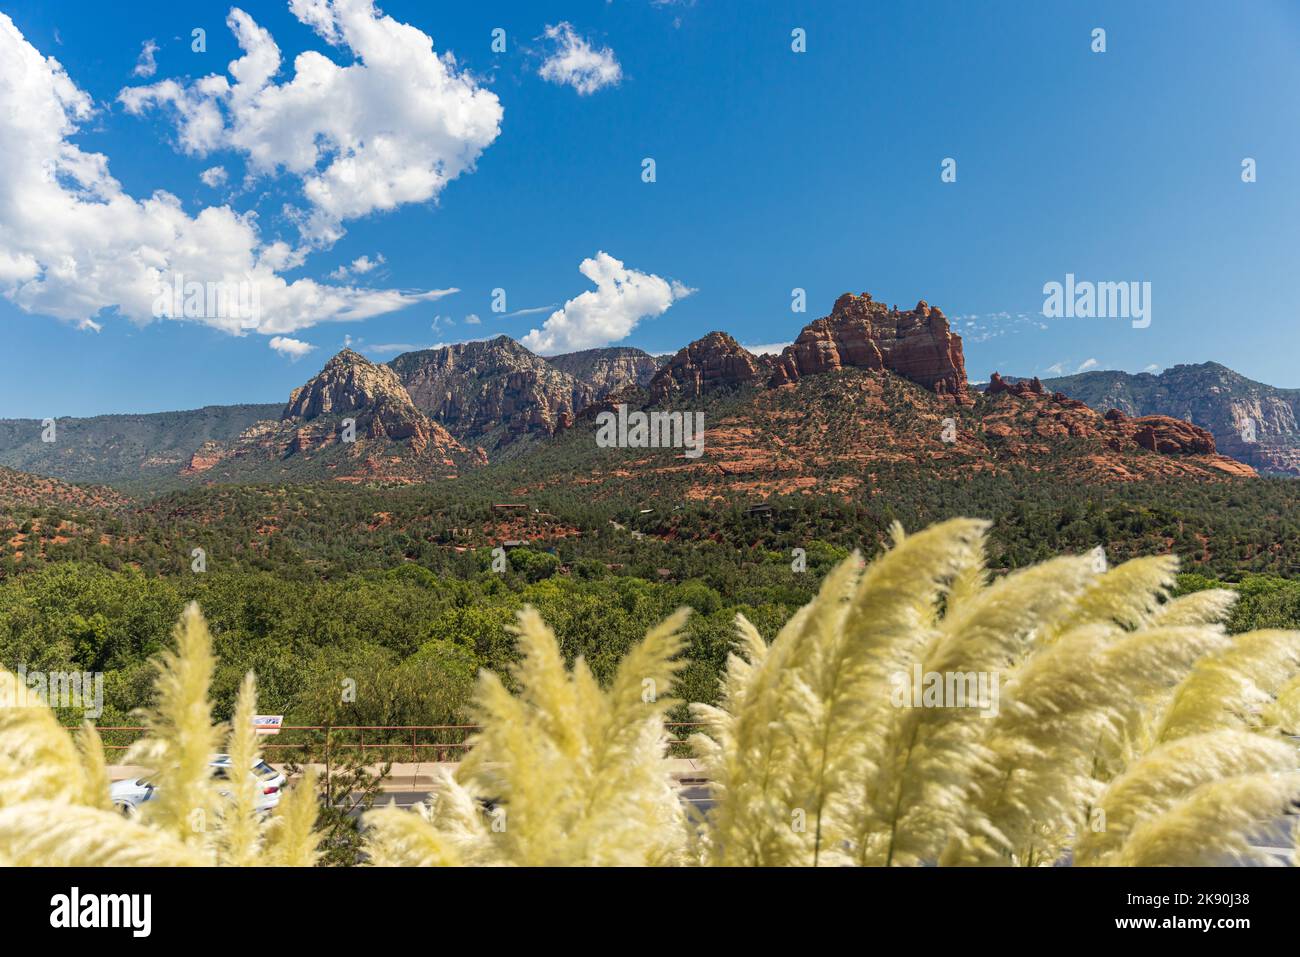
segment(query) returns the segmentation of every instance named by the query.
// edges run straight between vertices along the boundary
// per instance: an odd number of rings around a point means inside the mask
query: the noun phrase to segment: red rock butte
[[[953,332],[943,312],[921,300],[914,309],[902,311],[874,301],[869,293],[858,295],[844,293],[836,301],[830,314],[805,326],[794,343],[783,351],[768,384],[773,387],[789,384],[807,375],[850,367],[892,371],[936,393],[966,404],[969,400],[961,337]]]

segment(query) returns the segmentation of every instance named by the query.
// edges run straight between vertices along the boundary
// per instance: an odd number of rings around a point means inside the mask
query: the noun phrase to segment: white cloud
[[[506,314],[501,318],[511,318],[545,312],[556,309],[556,302],[545,306],[525,308]]]
[[[526,347],[541,355],[599,347],[626,338],[641,319],[662,314],[676,301],[696,291],[680,283],[626,268],[624,263],[602,251],[580,263],[579,271],[596,285],[596,290],[582,293],[551,314],[540,329],[533,329],[520,341]]]
[[[200,180],[207,186],[211,188],[216,188],[225,184],[228,180],[228,174],[226,170],[223,166],[218,165],[204,170],[200,175]]]
[[[1143,371],[1145,372],[1152,373],[1158,372],[1160,369],[1160,365],[1152,363],[1146,366]]]
[[[581,95],[589,95],[606,86],[619,84],[622,76],[621,68],[611,48],[596,49],[585,39],[576,35],[571,24],[563,21],[557,25],[548,25],[545,29],[545,38],[554,41],[553,50],[543,62],[538,72],[541,77],[553,83],[572,86]]]
[[[350,52],[354,61],[343,67],[317,51],[304,51],[294,61],[294,77],[286,83],[272,82],[281,67],[281,53],[271,34],[238,7],[226,19],[245,55],[228,65],[233,82],[216,73],[187,84],[168,79],[149,86],[124,89],[118,97],[130,113],[139,113],[153,106],[170,106],[176,112],[180,149],[201,156],[225,147],[246,155],[251,174],[274,175],[283,170],[299,178],[308,207],[298,222],[304,237],[316,246],[327,246],[343,235],[343,221],[436,198],[450,181],[473,169],[478,156],[499,135],[503,111],[498,97],[458,70],[452,54],[436,55],[431,38],[418,29],[378,13],[371,0],[290,0],[290,11],[327,42]]]
[[[329,278],[337,280],[347,279],[349,275],[365,275],[386,262],[385,257],[379,253],[373,261],[368,255],[363,255],[346,265],[341,265],[329,273]]]
[[[1098,365],[1098,361],[1094,358],[1089,358],[1080,363],[1080,364],[1075,371],[1076,374],[1082,373]]]
[[[481,323],[480,317],[476,314],[471,313],[465,316],[463,321],[467,324],[473,325],[477,325]]]
[[[1065,365],[1064,361],[1059,361],[1048,367],[1044,371],[1048,374],[1055,376],[1059,376],[1065,374]]]
[[[744,345],[743,348],[756,355],[770,354],[771,355],[780,355],[787,346],[792,345],[791,341],[790,342],[777,343],[754,345]]]
[[[190,319],[233,333],[287,334],[326,321],[363,319],[443,297],[456,289],[415,292],[323,285],[306,278],[289,283],[277,273],[300,263],[305,253],[282,242],[262,242],[254,213],[238,214],[228,206],[206,207],[191,217],[176,197],[160,189],[145,199],[133,198],[110,173],[106,155],[85,152],[68,140],[94,113],[91,98],[75,84],[56,59],[43,57],[23,36],[8,16],[0,13],[0,293],[27,312],[52,316],[95,329],[100,312],[111,309],[142,326],[158,317],[154,307],[157,294],[176,280],[249,285],[257,289],[261,312],[254,320],[230,312]]]
[[[159,48],[154,38],[143,42],[137,63],[132,71],[132,75],[143,78],[150,78],[156,73],[157,69],[155,54]]]
[[[275,351],[294,360],[299,359],[315,349],[315,346],[300,340],[288,337],[276,336],[269,341],[269,347]]]

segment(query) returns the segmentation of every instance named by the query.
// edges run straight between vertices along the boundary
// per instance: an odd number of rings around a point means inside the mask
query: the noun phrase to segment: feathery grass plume
[[[1300,632],[1261,630],[1235,636],[1230,646],[1218,654],[1201,661],[1178,690],[1158,734],[1162,742],[1223,727],[1258,727],[1261,723],[1260,713],[1273,703],[1280,689],[1300,671]]]
[[[40,799],[0,808],[0,866],[82,867],[87,866],[148,866],[152,867],[199,866],[210,863],[210,858],[201,849],[182,842],[170,834],[125,818],[113,812],[68,803],[63,800]]]
[[[261,758],[253,721],[257,706],[256,680],[253,672],[248,672],[242,681],[233,711],[227,746],[231,770],[227,787],[228,798],[218,804],[220,831],[217,843],[219,864],[240,867],[256,860],[261,827],[257,807],[258,783],[250,771]]]
[[[1262,826],[1287,814],[1300,793],[1300,772],[1247,774],[1208,782],[1198,787],[1183,801],[1163,815],[1150,818],[1136,827],[1112,862],[1121,866],[1209,866],[1231,864],[1273,865],[1278,863],[1270,853],[1250,846],[1251,834]],[[1294,827],[1292,823],[1290,838],[1294,845]],[[1294,847],[1289,855],[1294,862]]]
[[[482,730],[472,738],[473,748],[456,773],[466,791],[434,798],[434,811],[425,818],[430,828],[454,820],[453,837],[413,842],[407,822],[394,823],[392,814],[367,816],[381,849],[374,857],[388,863],[401,860],[404,847],[419,861],[450,859],[529,865],[565,864],[628,865],[677,863],[687,848],[685,816],[670,778],[663,713],[674,703],[664,695],[681,663],[671,660],[681,651],[685,609],[649,631],[644,641],[623,658],[608,692],[601,691],[581,657],[568,673],[553,634],[533,608],[524,608],[514,629],[523,656],[514,673],[522,692],[513,697],[495,675],[482,674],[474,707]],[[482,794],[495,801],[490,827],[468,825],[470,795]]]
[[[265,823],[260,853],[253,862],[269,866],[290,867],[313,867],[319,857],[318,848],[320,836],[315,829],[318,806],[316,794],[316,770],[308,767],[294,786],[284,791],[278,805]]]
[[[828,635],[841,634],[849,600],[859,580],[860,560],[856,553],[834,568],[824,581],[817,598],[790,618],[769,649],[746,619],[738,616],[738,636],[741,654],[731,656],[723,686],[722,708],[694,706],[694,714],[721,735],[709,746],[705,734],[692,737],[699,756],[705,761],[715,800],[711,846],[718,863],[753,865],[809,859],[809,851],[802,836],[807,826],[808,806],[792,801],[792,771],[789,758],[790,738],[786,727],[789,672],[811,642],[825,642]]]
[[[1014,573],[981,590],[969,590],[960,602],[951,602],[934,638],[921,656],[920,673],[959,676],[963,690],[973,698],[960,707],[921,707],[914,701],[894,710],[892,738],[909,743],[897,763],[869,784],[873,790],[893,799],[893,815],[889,822],[890,841],[886,846],[886,862],[904,860],[914,862],[936,861],[947,844],[959,835],[986,832],[991,823],[971,814],[971,782],[996,767],[997,755],[983,740],[1001,702],[991,698],[993,681],[998,683],[999,697],[1002,678],[1025,658],[1044,625],[1062,604],[1077,598],[1095,577],[1093,561],[1086,556],[1060,558]],[[860,845],[866,864],[871,842],[865,838]],[[982,675],[987,702],[976,700]]]
[[[469,865],[494,865],[503,863],[490,837],[480,795],[474,789],[472,783],[465,785],[458,781],[452,771],[440,765],[434,772],[434,788],[428,804],[417,807],[419,815],[438,832],[440,841],[446,845],[448,854],[453,855],[458,862]],[[377,822],[372,822],[379,832],[383,832],[385,815]]]
[[[1062,606],[1055,626],[1045,637],[1046,642],[1052,641],[1066,630],[1093,623],[1110,625],[1114,632],[1134,630],[1144,626],[1160,611],[1162,601],[1174,584],[1179,564],[1176,556],[1162,555],[1133,559],[1102,573],[1078,600]]]
[[[110,811],[113,810],[110,794],[111,783],[101,739],[94,724],[87,719],[83,723],[76,742],[81,759],[81,765],[84,784],[82,803],[89,807]]]
[[[745,677],[742,700],[724,685],[724,708],[738,708],[730,724],[704,708],[696,712],[735,741],[735,753],[718,761],[721,743],[704,744],[699,752],[710,765],[710,776],[727,782],[716,794],[714,847],[721,864],[812,864],[845,862],[862,813],[863,778],[881,765],[877,733],[887,727],[890,707],[886,689],[890,675],[905,668],[933,630],[934,610],[953,580],[963,572],[977,580],[983,558],[980,543],[986,523],[958,518],[908,538],[897,525],[892,530],[895,545],[860,573],[856,555],[833,570],[813,603],[794,617],[758,662],[732,664],[731,675]],[[754,760],[762,764],[756,775],[745,773]]]
[[[1098,773],[1115,767],[1120,758],[1119,743],[1143,737],[1130,729],[1139,717],[1133,706],[1173,687],[1200,656],[1223,646],[1226,640],[1217,630],[1192,628],[1158,628],[1127,633],[1115,640],[1112,626],[1098,621],[1067,633],[1032,655],[1003,686],[1000,713],[986,726],[984,744],[996,755],[992,772],[980,775],[973,788],[974,817],[987,824],[976,829],[984,834],[960,848],[949,846],[944,863],[1052,863],[1064,853],[1070,839],[1098,798],[1104,783]]]
[[[434,825],[421,814],[403,810],[394,804],[371,811],[366,816],[370,830],[367,837],[366,851],[372,866],[456,867],[468,863],[459,855],[455,840]]]
[[[126,761],[156,768],[157,797],[142,806],[142,816],[147,823],[196,846],[209,844],[207,832],[214,822],[217,795],[211,779],[209,764],[220,736],[220,729],[213,726],[209,690],[215,666],[210,633],[197,603],[188,604],[173,632],[177,650],[165,649],[155,663],[157,700],[153,708],[142,713],[147,735],[128,750]]]
[[[1133,832],[1146,822],[1167,813],[1203,785],[1244,775],[1293,771],[1296,766],[1296,748],[1292,745],[1258,734],[1235,730],[1221,730],[1182,738],[1159,746],[1144,755],[1108,786],[1098,803],[1101,814],[1097,819],[1100,826],[1086,830],[1075,846],[1075,862],[1081,864],[1105,863],[1107,858],[1118,853]]]
[[[256,785],[249,772],[259,756],[252,720],[257,705],[254,675],[246,676],[237,701],[229,745],[232,767],[229,803],[220,803],[209,776],[209,762],[222,729],[212,726],[208,688],[214,666],[210,637],[197,605],[189,605],[175,630],[177,649],[162,655],[156,680],[158,702],[148,719],[148,734],[128,752],[127,761],[140,760],[157,770],[158,796],[145,804],[140,817],[128,820],[111,808],[109,778],[98,731],[86,721],[76,743],[44,702],[25,693],[13,675],[0,668],[0,865],[163,866],[264,863],[285,866],[308,866],[315,861],[318,836],[313,833],[316,805],[312,773],[285,793],[276,811],[264,822],[255,814]]]
[[[1150,715],[1160,712],[1171,689],[1199,657],[1224,645],[1221,626],[1207,624],[1222,617],[1231,600],[1222,593],[1162,603],[1178,567],[1175,558],[1165,556],[1132,560],[1097,576],[1076,601],[1064,601],[1039,634],[1028,657],[1012,668],[1003,687],[1001,713],[984,727],[984,745],[998,757],[975,778],[972,816],[966,834],[955,833],[942,857],[943,863],[1051,863],[1064,852],[1104,782],[1154,741]],[[1170,628],[1187,621],[1203,627]]]
[[[821,729],[831,774],[818,779],[827,788],[818,805],[820,816],[809,863],[818,864],[831,848],[842,848],[851,854],[847,861],[888,863],[897,848],[897,821],[902,808],[903,779],[917,743],[915,711],[900,708],[893,692],[901,675],[910,681],[912,668],[940,638],[938,609],[955,581],[962,589],[953,605],[973,600],[984,568],[983,537],[988,523],[958,518],[906,537],[899,525],[893,529],[895,547],[874,560],[862,574],[845,615],[843,633],[832,642],[834,683],[816,682],[812,686],[829,706],[830,718]]]
[[[81,757],[75,744],[46,703],[24,686],[14,674],[0,668],[0,808],[38,799],[76,803],[85,803],[89,787]]]
[[[1166,602],[1153,615],[1151,624],[1173,627],[1182,626],[1221,626],[1239,597],[1236,592],[1225,589],[1208,589],[1188,594]]]
[[[1285,735],[1300,736],[1300,672],[1284,684],[1278,691],[1276,699],[1264,709],[1262,716],[1264,725],[1275,729]]]
[[[707,729],[708,733],[695,732],[689,739],[693,749],[706,765],[716,770],[710,787],[715,796],[734,790],[742,766],[736,758],[744,749],[738,743],[737,715],[746,714],[745,704],[751,688],[762,672],[761,666],[769,648],[755,627],[743,614],[737,613],[733,622],[736,634],[733,650],[728,654],[720,684],[720,707],[694,702],[689,707],[692,718]],[[734,807],[734,802],[728,802],[728,807]]]
[[[894,693],[902,676],[910,682],[913,668],[941,638],[938,610],[954,580],[964,587],[958,602],[974,601],[973,578],[984,565],[983,541],[988,522],[954,518],[908,538],[895,528],[895,547],[872,562],[862,575],[845,621],[845,638],[863,667],[844,691],[863,703],[848,710],[859,726],[844,725],[838,733],[856,739],[855,745],[842,746],[849,755],[861,747],[861,754],[832,802],[830,841],[851,844],[857,863],[893,863],[895,854],[904,855],[898,823],[903,807],[903,779],[918,742],[917,714],[904,714]]]
[[[1113,776],[1150,749],[1174,689],[1201,658],[1229,644],[1221,626],[1233,596],[1221,590],[1167,601],[1178,563],[1170,556],[1132,560],[1106,572],[1089,556],[1059,559],[987,584],[980,523],[949,522],[909,539],[894,529],[894,546],[859,575],[854,561],[836,568],[815,600],[795,615],[768,648],[743,618],[738,623],[738,651],[728,659],[718,707],[694,707],[707,732],[693,739],[710,772],[716,804],[706,839],[715,862],[728,864],[1053,863],[1069,851],[1076,832]],[[970,707],[892,707],[893,678],[911,678],[911,667],[946,676],[1004,675],[1001,709],[991,718]],[[806,814],[806,828],[793,826],[792,811]]]

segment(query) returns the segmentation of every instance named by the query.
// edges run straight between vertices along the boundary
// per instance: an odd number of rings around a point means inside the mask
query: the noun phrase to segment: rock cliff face
[[[1161,415],[1185,420],[1211,432],[1219,451],[1268,473],[1300,476],[1300,390],[1276,388],[1250,379],[1216,362],[1174,366],[1157,375],[1146,373],[1132,374],[1116,371],[1099,371],[1048,380],[1046,385],[1082,401],[1100,412],[1115,408],[1129,416]]]
[[[1209,431],[1182,420],[1162,415],[1154,415],[1131,418],[1118,409],[1110,409],[1103,418],[1113,426],[1131,435],[1136,444],[1149,450],[1169,454],[1201,454],[1212,455],[1217,453],[1214,437]]]
[[[642,350],[624,347],[588,350],[556,356],[547,357],[546,361],[553,367],[592,387],[596,399],[601,399],[627,386],[646,386],[660,367],[660,361]]]
[[[1036,377],[1030,380],[1020,380],[1010,383],[1002,378],[998,372],[993,372],[985,391],[986,395],[993,395],[1008,393],[1022,397],[1032,395],[1045,395],[1046,391],[1042,382]]]
[[[921,300],[913,310],[901,311],[873,301],[869,293],[858,295],[846,293],[836,301],[830,315],[810,323],[780,356],[768,384],[774,387],[792,383],[804,376],[849,367],[892,371],[934,392],[964,402],[967,398],[967,384],[961,338],[952,332],[942,311]]]
[[[220,481],[236,477],[279,477],[289,470],[305,476],[309,472],[344,480],[367,478],[413,481],[453,475],[461,467],[483,463],[482,450],[471,451],[416,407],[395,373],[346,348],[328,361],[320,373],[293,391],[278,420],[258,421],[230,441],[207,441],[196,450],[179,474]],[[351,419],[355,430],[355,442],[345,437],[345,420]]]
[[[1131,417],[1115,408],[1102,415],[1081,401],[1069,398],[1060,392],[1049,394],[1044,384],[1037,379],[1008,383],[995,371],[984,394],[996,398],[985,418],[985,431],[1003,441],[1012,453],[1021,456],[1031,454],[1035,440],[1058,438],[1097,439],[1117,453],[1139,448],[1176,458],[1194,457],[1197,465],[1212,473],[1243,477],[1256,475],[1254,468],[1217,453],[1214,437],[1208,431],[1185,421],[1162,415]],[[1122,462],[1113,464],[1117,470],[1127,468]]]
[[[508,337],[502,336],[486,342],[467,342],[432,350],[402,354],[389,363],[416,406],[461,440],[496,449],[527,433],[549,435],[571,424],[576,414],[594,399],[595,388],[554,367]]]
[[[320,373],[293,392],[281,416],[283,422],[309,422],[323,415],[345,416],[354,412],[358,433],[375,439],[408,440],[417,451],[422,451],[432,442],[450,449],[464,449],[440,427],[417,409],[398,376],[386,366],[378,365],[349,349],[345,349],[330,359]]]
[[[762,382],[771,373],[768,364],[739,345],[734,338],[724,332],[712,332],[681,349],[650,379],[649,388],[651,403],[658,403],[671,398],[691,398],[712,390]]]

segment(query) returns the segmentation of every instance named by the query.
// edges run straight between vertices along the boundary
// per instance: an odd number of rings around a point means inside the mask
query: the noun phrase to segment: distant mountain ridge
[[[55,442],[42,441],[43,425],[40,419],[0,419],[0,465],[31,473],[53,476],[68,482],[120,484],[147,483],[174,477],[190,460],[195,451],[208,441],[230,441],[259,421],[278,418],[281,404],[241,404],[225,406],[208,406],[193,410],[142,414],[115,414],[81,418],[69,417],[56,419]]]
[[[796,489],[810,491],[845,469],[830,489],[856,488],[868,477],[851,473],[878,461],[927,468],[964,459],[967,467],[999,470],[1015,462],[1037,469],[1037,459],[1106,481],[1165,476],[1204,478],[1253,475],[1252,469],[1219,453],[1235,446],[1194,425],[1199,405],[1189,415],[1149,410],[1149,395],[1125,379],[1087,402],[1053,394],[1082,386],[1062,379],[1029,389],[1002,380],[984,396],[968,388],[961,337],[952,332],[943,311],[922,301],[906,311],[875,302],[868,293],[844,293],[826,316],[809,322],[780,356],[752,354],[726,332],[712,331],[665,358],[622,347],[542,358],[507,336],[402,354],[383,365],[345,348],[279,406],[213,407],[186,413],[60,421],[58,443],[42,444],[36,420],[0,421],[0,464],[70,480],[158,488],[193,482],[426,481],[454,478],[471,469],[564,446],[564,432],[583,431],[600,411],[621,404],[642,408],[727,404],[728,426],[709,432],[709,450],[682,475],[747,475],[747,488],[777,490],[786,487],[763,470],[799,473]],[[1257,389],[1252,409],[1263,437],[1294,428],[1295,410],[1284,394],[1214,365],[1177,368],[1211,370],[1228,393],[1246,383]],[[937,421],[971,433],[969,440],[937,438]],[[607,455],[590,463],[599,473],[612,458]],[[851,435],[860,448],[841,448]]]
[[[1256,382],[1218,363],[1178,364],[1159,374],[1098,371],[1042,380],[1047,389],[1064,393],[1102,412],[1114,407],[1130,416],[1163,415],[1186,420],[1211,432],[1220,451],[1256,468],[1263,473],[1300,476],[1300,389],[1283,389]]]

